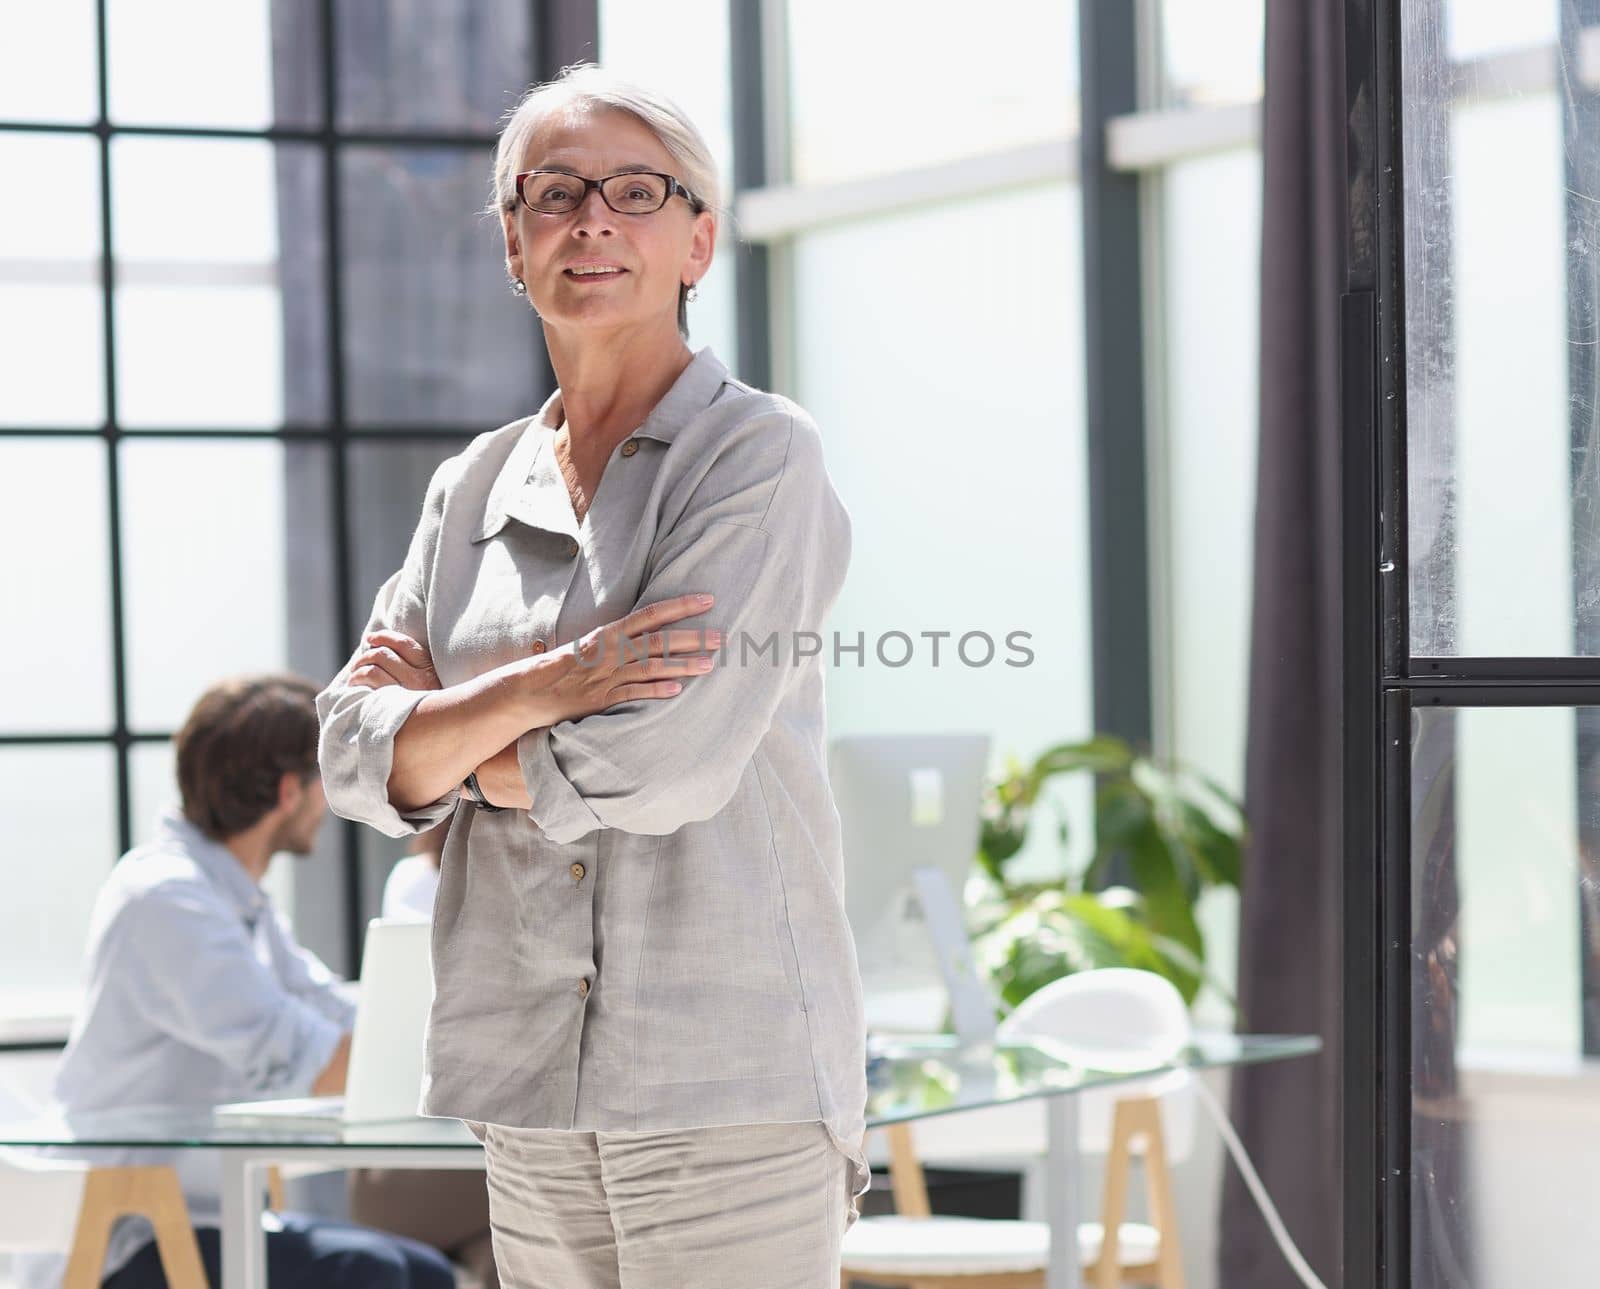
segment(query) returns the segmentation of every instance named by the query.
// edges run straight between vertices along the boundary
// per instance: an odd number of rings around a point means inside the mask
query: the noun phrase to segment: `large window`
[[[155,814],[175,796],[169,738],[202,688],[227,673],[286,668],[325,681],[353,643],[378,584],[401,560],[432,468],[474,434],[524,414],[548,392],[534,315],[505,288],[499,228],[481,217],[498,120],[536,72],[532,6],[516,2],[411,7],[386,0],[112,3],[43,5],[0,54],[0,165],[8,177],[0,224],[0,467],[11,486],[0,524],[9,554],[1,623],[11,678],[0,704],[0,756],[12,767],[0,845],[10,884],[28,897],[0,904],[0,1014],[46,1018],[71,1011],[92,897],[118,852],[149,836]],[[330,819],[314,861],[276,869],[270,885],[308,942],[346,971],[354,966],[358,927],[396,850],[385,839]]]
[[[1076,13],[1072,5],[1015,0],[976,21],[958,4],[846,6],[797,2],[786,5],[786,45],[774,58],[787,85],[786,168],[770,176],[774,191],[746,208],[776,257],[777,297],[786,303],[775,366],[781,386],[814,414],[826,440],[830,471],[852,516],[855,555],[830,627],[845,645],[865,645],[828,669],[830,733],[987,731],[995,769],[1092,730],[1082,318],[1081,199],[1070,168],[1078,117]],[[1072,853],[1079,862],[1091,832],[1085,784],[1057,793],[1073,820]],[[1017,870],[1059,874],[1064,860],[1046,829],[1039,829]],[[1007,642],[1014,632],[1027,633],[1028,664]],[[898,56],[914,27],[918,57]]]

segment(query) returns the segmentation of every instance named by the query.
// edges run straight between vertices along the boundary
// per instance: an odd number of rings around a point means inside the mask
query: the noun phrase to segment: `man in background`
[[[356,1169],[348,1174],[349,1211],[353,1220],[421,1241],[441,1250],[473,1272],[486,1289],[500,1289],[493,1255],[486,1176],[479,1171],[400,1169]],[[397,862],[386,881],[381,914],[386,919],[431,921],[449,819],[412,838],[409,855]]]
[[[337,977],[311,952],[301,946],[260,885],[276,853],[309,856],[326,809],[317,763],[316,684],[290,675],[264,675],[225,680],[203,694],[174,740],[182,809],[166,813],[154,840],[129,852],[115,866],[97,898],[90,926],[86,996],[54,1079],[55,1108],[67,1115],[155,1104],[205,1109],[230,1101],[342,1093],[349,1055],[353,1008],[336,990]],[[389,1234],[309,1214],[283,1213],[268,1216],[267,1255],[269,1283],[299,1289],[449,1289],[455,1282],[450,1264],[436,1249]],[[209,1281],[220,1284],[220,1158],[214,1150],[93,1151],[97,1164],[170,1164],[178,1172]],[[104,1269],[106,1289],[163,1289],[166,1283],[147,1220],[123,1217],[113,1232]],[[19,1267],[25,1287],[58,1285],[65,1259],[34,1254]]]

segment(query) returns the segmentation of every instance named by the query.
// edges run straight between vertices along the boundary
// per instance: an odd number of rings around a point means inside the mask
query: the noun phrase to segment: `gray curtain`
[[[1240,919],[1239,994],[1249,1030],[1260,1032],[1314,1032],[1325,1046],[1318,1057],[1234,1072],[1231,1115],[1296,1244],[1325,1283],[1337,1284],[1341,1230],[1340,1140],[1341,668],[1338,323],[1344,254],[1344,103],[1342,7],[1338,0],[1269,0],[1266,7],[1260,419],[1246,789],[1252,840],[1246,857]],[[1291,1274],[1237,1172],[1229,1166],[1223,1190],[1218,1283],[1231,1287],[1291,1284]]]

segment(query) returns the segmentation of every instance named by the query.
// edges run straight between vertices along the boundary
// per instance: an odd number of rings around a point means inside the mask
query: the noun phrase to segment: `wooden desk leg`
[[[175,1171],[166,1165],[91,1169],[87,1175],[75,1236],[63,1282],[63,1289],[98,1289],[112,1227],[119,1217],[138,1214],[151,1221],[162,1266],[170,1289],[209,1289],[186,1205]]]

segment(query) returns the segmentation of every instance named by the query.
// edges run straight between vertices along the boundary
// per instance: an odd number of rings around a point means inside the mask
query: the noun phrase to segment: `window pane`
[[[0,172],[8,176],[7,190],[24,197],[0,202],[0,351],[7,355],[0,387],[0,422],[16,425],[81,426],[99,424],[104,418],[103,334],[99,269],[101,241],[98,144],[92,137],[0,135]]]
[[[110,117],[119,125],[150,124],[256,129],[272,126],[313,126],[321,123],[320,6],[312,0],[233,0],[221,5],[207,0],[107,0]]]
[[[124,138],[116,141],[113,157],[120,419],[127,426],[269,428],[285,423],[285,320],[311,323],[294,350],[295,420],[316,412],[326,345],[319,343],[322,299],[319,226],[299,219],[317,185],[320,164],[314,149],[255,142]],[[279,215],[295,218],[290,272],[280,277]],[[280,204],[279,180],[287,181]]]
[[[501,115],[514,105],[518,92],[530,81],[534,64],[530,30],[531,7],[523,0],[477,0],[472,4],[417,4],[388,0],[343,0],[336,9],[339,53],[339,125],[344,129],[494,131]]]
[[[865,5],[849,0],[792,0],[787,6],[792,179],[800,183],[824,182],[892,172],[1059,137],[1078,129],[1077,7],[1063,0],[995,0],[980,11],[958,0],[893,0]],[[907,40],[914,37],[915,56],[908,54]]]
[[[36,259],[74,265],[81,272],[92,269],[101,249],[97,140],[90,136],[12,133],[0,135],[0,164],[5,174],[9,199],[0,204],[0,260]]]
[[[489,150],[352,148],[342,155],[346,380],[351,419],[384,425],[447,424],[490,429],[537,410],[542,398],[534,383],[537,320],[526,302],[511,293],[504,264],[504,240],[499,224],[478,214],[493,166]]]
[[[1406,19],[1408,91],[1412,96],[1405,134],[1406,351],[1411,625],[1412,651],[1425,657],[1600,654],[1599,513],[1600,447],[1595,444],[1597,305],[1593,260],[1600,243],[1600,137],[1591,96],[1574,78],[1558,79],[1557,90],[1509,94],[1497,74],[1458,71],[1447,62],[1428,7],[1412,2]]]
[[[97,27],[94,0],[53,0],[49,3],[28,7],[25,15],[19,10],[6,14],[12,38],[0,42],[0,119],[17,121],[88,122],[97,115]]]
[[[1051,744],[1085,736],[1092,730],[1081,306],[1080,197],[1076,186],[1051,183],[905,216],[862,221],[799,237],[794,250],[796,397],[815,418],[825,439],[829,473],[852,517],[855,558],[829,627],[848,645],[865,636],[865,660],[826,651],[831,733],[991,730],[997,766],[1007,754],[1029,759]],[[1026,273],[994,272],[991,257],[994,229],[1052,229],[1033,240]],[[1017,869],[1031,876],[1061,869],[1049,829],[1039,828]],[[1075,847],[1088,836],[1087,796],[1070,793]],[[960,636],[983,631],[995,642],[994,659],[984,666],[982,641],[969,642],[970,666],[956,652]],[[1030,631],[1031,664],[1007,645],[1011,631]],[[910,660],[898,668],[878,661],[878,640],[892,663],[909,653],[893,631],[911,636]],[[949,631],[936,663],[925,631]],[[1003,408],[990,401],[996,389],[1005,391]]]
[[[129,441],[121,446],[130,725],[139,730],[177,729],[202,689],[221,677],[242,672],[276,670],[286,665],[283,450],[277,441],[254,444],[201,442]]]
[[[1168,168],[1163,179],[1164,388],[1179,392],[1165,402],[1165,425],[1152,500],[1166,527],[1160,551],[1167,594],[1165,641],[1168,736],[1173,753],[1242,796],[1249,665],[1256,466],[1261,168],[1259,152],[1243,150],[1183,161]],[[1231,212],[1227,221],[1213,218],[1219,209]],[[1181,391],[1201,391],[1205,397],[1183,397]]]
[[[0,595],[0,629],[10,681],[0,688],[0,730],[15,733],[106,733],[114,726],[113,707],[105,443],[98,441],[11,439],[0,440],[0,477],[10,481],[7,504],[0,506],[0,548],[6,551],[5,595]],[[38,557],[41,541],[48,544],[48,557]],[[17,683],[20,678],[33,678],[36,683]]]
[[[1262,97],[1264,0],[1161,0],[1161,43],[1164,78],[1163,103],[1171,107],[1248,102]]]
[[[1482,0],[1445,0],[1446,22],[1449,56],[1455,60],[1474,59],[1541,45],[1551,45],[1556,41],[1559,9],[1555,0],[1525,0],[1517,4],[1486,3]]]
[[[349,448],[349,509],[354,558],[355,618],[357,629],[364,625],[378,589],[403,563],[414,531],[419,521],[427,486],[439,464],[464,449],[465,441],[444,441],[430,438],[409,442],[355,442]],[[355,639],[342,642],[340,662],[355,648]]]
[[[0,1017],[63,1017],[75,1012],[90,914],[99,888],[117,857],[115,754],[109,746],[0,747],[0,771],[10,800],[27,803],[27,809],[9,809],[0,816],[0,854],[7,856],[13,897],[0,901]]]
[[[1412,1283],[1420,1284],[1567,1284],[1600,1253],[1592,1217],[1600,1192],[1591,1160],[1600,1139],[1592,1117],[1593,1074],[1583,1049],[1586,1023],[1592,1047],[1597,1031],[1595,853],[1600,807],[1595,791],[1600,709],[1425,708],[1412,718]]]
[[[728,39],[728,7],[724,0],[686,0],[668,7],[653,0],[600,0],[600,45],[606,68],[663,92],[681,107],[705,137],[718,168],[722,194],[717,245],[712,266],[698,284],[698,298],[687,306],[692,348],[708,345],[737,374],[735,272],[737,230],[725,212],[733,203],[732,111]]]
[[[159,742],[141,742],[133,745],[130,751],[130,803],[132,834],[135,845],[143,844],[154,836],[161,816],[170,810],[181,810],[181,798],[176,776],[176,766],[172,742],[163,740]]]

